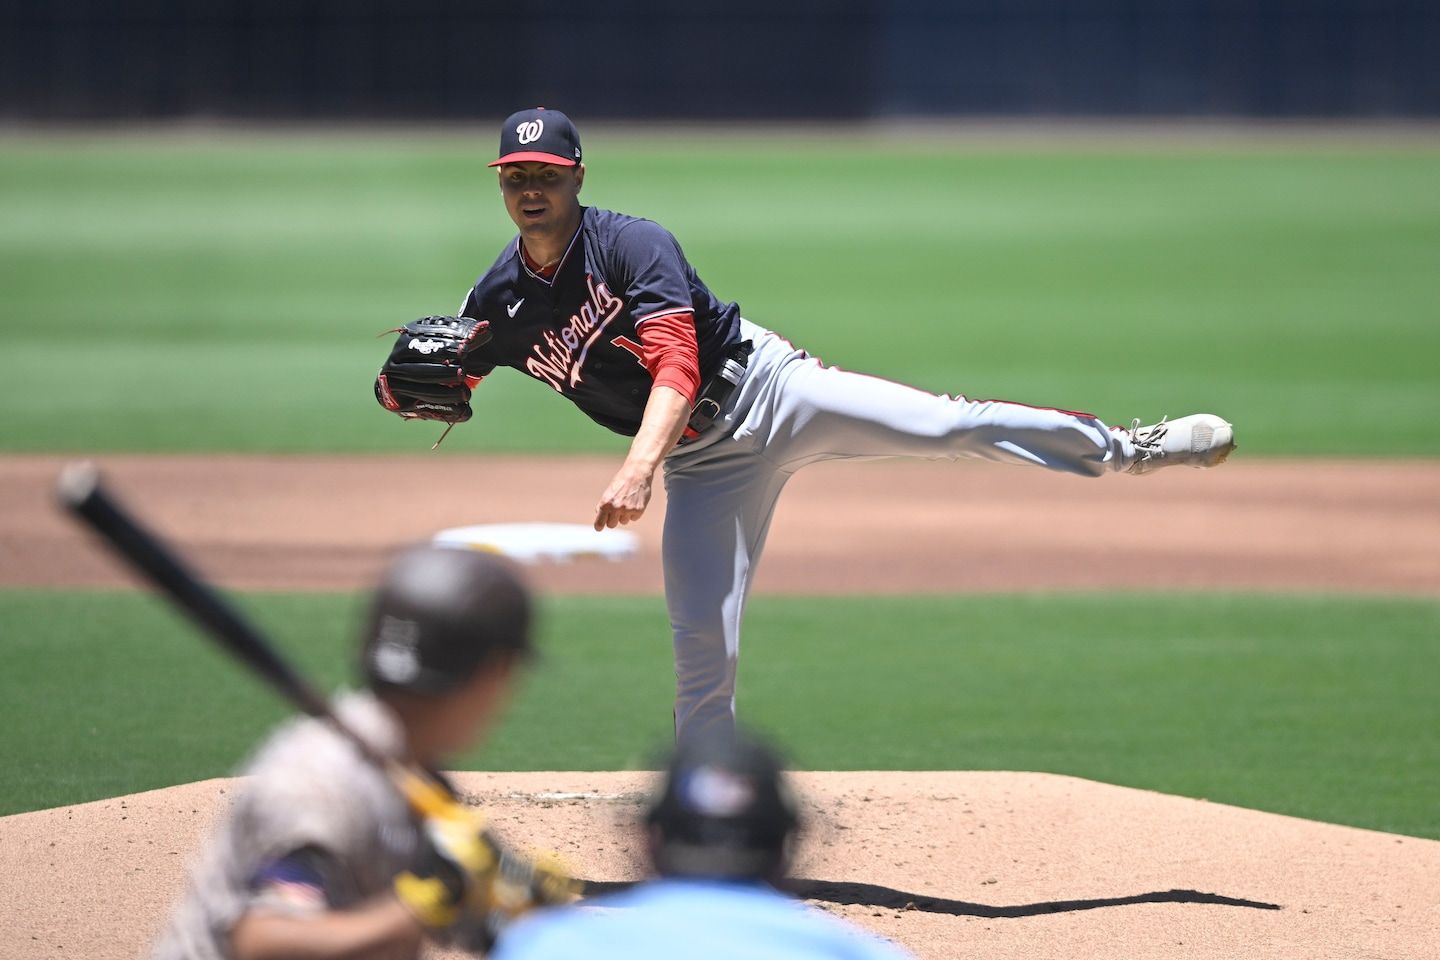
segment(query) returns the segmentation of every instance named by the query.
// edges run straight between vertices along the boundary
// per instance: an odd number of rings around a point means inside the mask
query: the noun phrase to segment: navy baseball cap
[[[742,730],[731,736],[715,735],[682,741],[669,760],[663,782],[648,811],[646,822],[661,834],[652,856],[661,875],[762,878],[783,869],[789,840],[799,827],[798,804],[788,785],[778,753],[761,740]]]
[[[581,161],[582,153],[578,133],[574,125],[563,112],[538,107],[513,113],[502,125],[499,158],[487,166],[494,167],[502,164],[535,161],[573,167]]]

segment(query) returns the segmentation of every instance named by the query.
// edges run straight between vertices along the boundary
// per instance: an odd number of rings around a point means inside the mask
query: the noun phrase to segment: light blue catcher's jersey
[[[907,960],[909,954],[855,926],[851,926],[760,884],[666,879],[642,884],[619,894],[590,901],[586,906],[542,911],[516,924],[502,938],[492,955],[493,960],[673,960],[679,956],[689,960],[805,960],[825,958],[836,960]]]

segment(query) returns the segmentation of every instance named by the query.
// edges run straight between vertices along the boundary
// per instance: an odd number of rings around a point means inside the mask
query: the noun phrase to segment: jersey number
[[[644,354],[642,345],[627,337],[622,335],[612,339],[612,344],[634,355],[638,362],[644,367]]]

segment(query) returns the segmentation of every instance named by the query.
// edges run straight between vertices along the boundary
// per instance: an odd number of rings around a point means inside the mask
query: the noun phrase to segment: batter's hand
[[[515,856],[503,848],[487,830],[484,815],[451,801],[422,820],[424,843],[416,868],[399,873],[393,885],[396,896],[430,934],[443,942],[459,938],[472,947],[488,950],[501,930],[520,915],[539,906],[568,903],[579,893],[579,886],[553,857],[537,864]]]
[[[626,464],[617,474],[606,489],[599,502],[593,525],[596,531],[619,526],[639,519],[645,511],[651,498],[653,471],[638,470]]]
[[[394,889],[397,896],[428,931],[436,932],[454,925],[461,917],[467,897],[488,884],[500,864],[500,851],[486,831],[484,818],[457,803],[451,803],[435,814],[425,817],[422,826],[426,843],[422,850],[421,863],[414,869],[400,873],[394,880]]]

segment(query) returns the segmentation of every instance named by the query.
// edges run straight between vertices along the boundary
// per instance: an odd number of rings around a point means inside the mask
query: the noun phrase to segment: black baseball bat
[[[453,803],[446,791],[430,776],[382,755],[335,716],[327,701],[281,657],[270,641],[237,609],[186,564],[178,552],[145,526],[104,488],[98,469],[88,462],[67,466],[57,482],[57,494],[63,506],[95,532],[126,562],[190,617],[209,636],[301,711],[326,722],[356,746],[364,756],[385,771],[418,813],[431,816]]]
[[[232,655],[271,684],[291,703],[310,716],[329,720],[331,711],[323,698],[279,656],[270,642],[229,602],[185,564],[176,550],[163,542],[156,533],[141,526],[130,511],[121,506],[103,486],[97,469],[90,463],[81,463],[65,468],[56,487],[62,504],[103,538],[108,545]]]
[[[381,769],[417,814],[428,817],[454,817],[460,808],[457,800],[429,773],[382,754],[337,718],[327,701],[281,657],[268,639],[213,587],[187,566],[179,552],[146,527],[104,488],[97,468],[88,462],[67,466],[56,484],[60,502],[102,538],[118,555],[183,610],[202,630],[304,713],[322,720],[355,745],[362,755]],[[536,871],[530,892],[537,903],[564,902],[579,894],[584,882],[566,880],[557,874],[553,882]],[[496,855],[502,848],[490,837]]]

